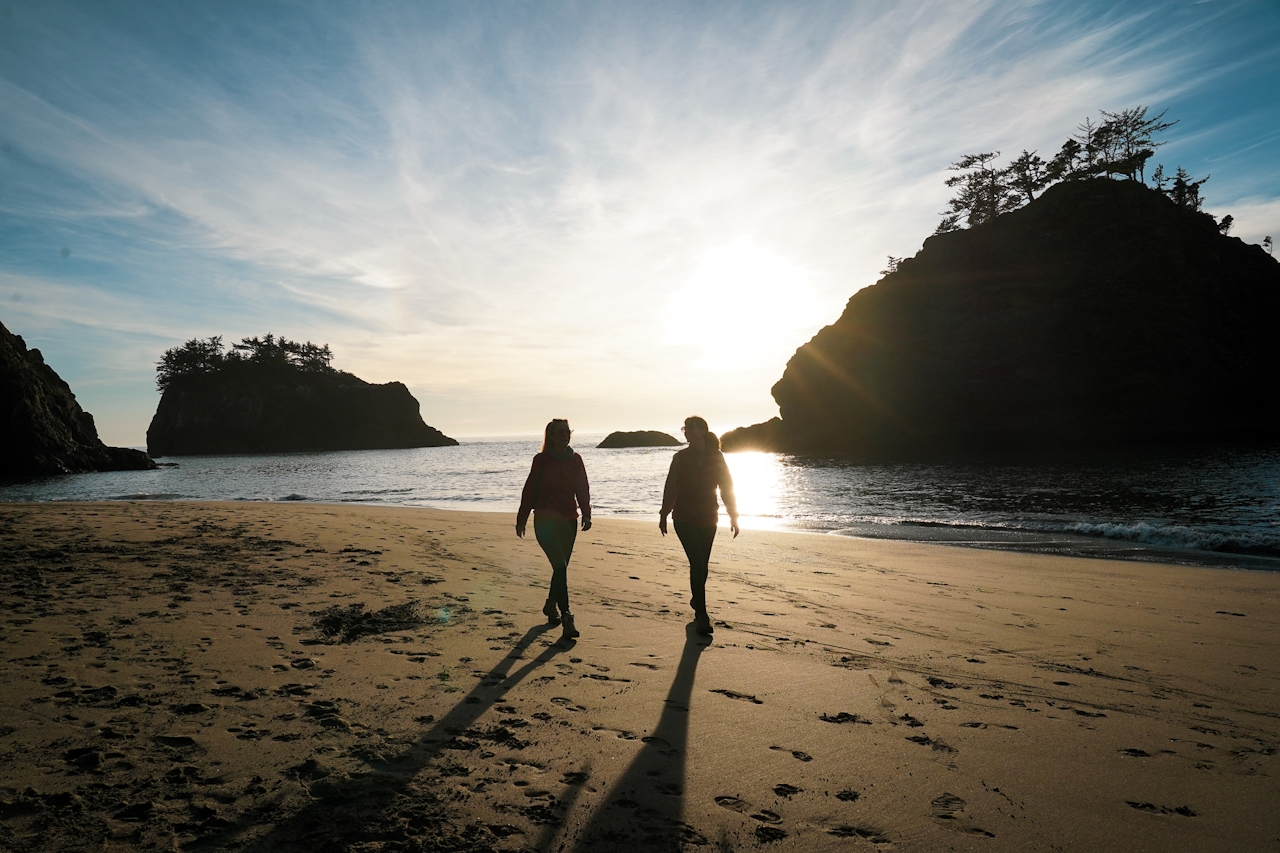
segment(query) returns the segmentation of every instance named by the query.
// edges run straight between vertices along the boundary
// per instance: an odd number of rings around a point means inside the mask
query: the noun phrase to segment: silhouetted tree
[[[1200,210],[1202,203],[1199,188],[1209,179],[1209,175],[1197,181],[1193,181],[1185,170],[1180,165],[1176,171],[1171,187],[1165,194],[1176,203],[1192,210]]]
[[[1166,143],[1162,140],[1155,141],[1154,136],[1177,124],[1178,120],[1167,122],[1163,120],[1166,110],[1151,118],[1146,117],[1147,107],[1139,106],[1116,113],[1101,111],[1105,121],[1098,127],[1098,134],[1105,145],[1104,158],[1109,172],[1145,182],[1145,164],[1157,148]]]
[[[902,257],[895,257],[890,255],[888,258],[886,268],[880,271],[880,276],[885,276],[890,274],[896,272],[903,259]]]
[[[262,337],[244,338],[224,353],[221,336],[191,340],[178,347],[165,350],[157,366],[157,386],[162,392],[179,379],[234,370],[297,370],[317,372],[332,372],[332,353],[328,345],[318,346],[310,342],[300,343],[269,333]]]
[[[1049,183],[1047,164],[1033,152],[1024,151],[1004,169],[1004,178],[1011,191],[1025,197],[1024,203],[1030,203],[1034,198],[1036,193],[1042,191]]]
[[[1264,238],[1262,244],[1263,248],[1267,251],[1268,255],[1272,255],[1273,251],[1273,244],[1272,237],[1269,235]]]
[[[1097,122],[1087,117],[1047,163],[1034,152],[1025,150],[1005,168],[999,169],[992,165],[999,152],[967,155],[950,166],[950,170],[962,173],[945,179],[947,186],[959,189],[934,233],[939,234],[988,221],[1003,213],[1029,203],[1048,186],[1059,181],[1104,176],[1120,176],[1145,183],[1145,167],[1157,148],[1165,143],[1154,138],[1179,122],[1164,120],[1165,111],[1148,118],[1145,105],[1116,112],[1101,111],[1102,120]],[[1202,203],[1198,189],[1209,177],[1193,182],[1180,166],[1173,180],[1166,177],[1162,164],[1153,173],[1153,187],[1181,205],[1198,211]]]
[[[1101,161],[1106,142],[1105,135],[1100,133],[1099,126],[1093,123],[1092,119],[1086,118],[1077,128],[1077,133],[1072,136],[1079,146],[1079,155],[1077,169],[1081,176],[1091,176],[1096,173],[1097,164]]]
[[[1159,164],[1153,173],[1152,184],[1153,188],[1164,194],[1166,185],[1170,180],[1164,173],[1163,165]]]
[[[157,365],[157,388],[163,392],[172,382],[181,377],[214,372],[221,367],[224,361],[221,336],[214,336],[207,339],[192,339],[181,346],[166,350]]]
[[[1055,183],[1059,181],[1079,176],[1082,159],[1082,146],[1073,138],[1069,138],[1063,144],[1059,151],[1049,162],[1046,168],[1046,176],[1049,183]]]
[[[959,187],[958,194],[948,201],[950,214],[956,216],[955,223],[962,219],[971,227],[990,220],[1009,209],[1017,206],[1016,201],[1005,179],[1003,171],[992,166],[993,161],[999,156],[999,151],[966,155],[951,165],[950,170],[962,173],[946,179],[945,183],[950,187]]]
[[[1223,235],[1228,235],[1234,223],[1233,215],[1227,214],[1218,224],[1218,229]]]

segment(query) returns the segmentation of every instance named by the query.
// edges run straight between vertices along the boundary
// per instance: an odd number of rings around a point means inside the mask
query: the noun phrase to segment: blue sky
[[[579,431],[676,427],[695,411],[722,430],[776,415],[769,391],[795,348],[838,316],[850,294],[876,280],[887,255],[914,255],[945,209],[947,165],[969,151],[1054,151],[1084,117],[1141,104],[1180,120],[1155,160],[1212,178],[1203,189],[1210,212],[1235,216],[1234,235],[1253,243],[1280,229],[1280,3],[1238,2],[354,3],[0,2],[0,322],[35,346],[69,383],[110,444],[140,445],[157,402],[153,366],[163,350],[193,337],[274,334],[332,345],[336,366],[374,382],[404,381],[422,403],[425,420],[454,436],[535,433],[550,417],[567,416]]]

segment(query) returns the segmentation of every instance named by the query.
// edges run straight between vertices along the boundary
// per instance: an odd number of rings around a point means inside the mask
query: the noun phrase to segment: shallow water
[[[1001,462],[953,464],[859,464],[837,459],[754,453],[728,454],[745,527],[803,530],[861,536],[943,542],[974,546],[1280,570],[1280,447],[1235,448],[1175,449],[1044,462]],[[96,473],[0,483],[0,500],[235,500],[348,502],[514,512],[538,438],[467,439],[458,447],[241,456],[167,457],[160,462],[177,465],[153,471]],[[577,437],[590,476],[595,514],[655,518],[672,448],[604,450],[593,447],[602,436]]]

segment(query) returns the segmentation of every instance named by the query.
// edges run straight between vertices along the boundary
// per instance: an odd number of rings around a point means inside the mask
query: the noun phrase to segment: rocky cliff
[[[418,402],[402,383],[370,384],[348,373],[333,371],[321,373],[301,371],[287,366],[271,371],[236,371],[183,378],[167,386],[147,432],[148,451],[156,456],[206,454],[260,453],[451,446],[459,443],[422,421]]]
[[[911,457],[993,450],[1278,437],[1280,429],[1280,265],[1259,247],[1222,234],[1211,216],[1180,206],[1136,181],[1093,179],[1058,183],[1029,205],[979,226],[928,238],[919,254],[850,299],[842,316],[796,352],[772,390],[782,418],[725,435],[726,448],[754,447],[886,457]]]
[[[107,470],[130,470],[156,468],[151,459],[141,451],[106,446],[98,436],[92,415],[82,410],[70,388],[44,360],[38,349],[28,349],[22,338],[11,333],[0,323],[0,477],[20,477]]]

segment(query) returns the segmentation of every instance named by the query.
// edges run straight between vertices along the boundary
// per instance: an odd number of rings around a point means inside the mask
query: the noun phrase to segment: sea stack
[[[92,415],[82,409],[67,383],[46,363],[39,349],[28,349],[22,337],[12,334],[0,323],[0,477],[22,477],[95,471],[151,469],[157,467],[147,455],[137,450],[107,446],[99,438]]]
[[[932,236],[919,252],[875,284],[854,294],[841,317],[797,351],[772,390],[781,418],[725,435],[726,450],[754,448],[895,458],[1228,439],[1272,439],[1280,430],[1280,264],[1260,247],[1223,234],[1212,216],[1177,204],[1137,181],[1099,178],[1059,182],[1026,206],[969,229]]]
[[[681,446],[682,442],[670,435],[656,430],[639,430],[635,431],[616,431],[609,434],[597,447],[607,449],[619,449],[649,447],[670,447]]]
[[[220,338],[191,342],[167,352],[160,366],[162,397],[147,432],[148,449],[154,456],[380,449],[452,446],[459,443],[422,421],[419,404],[403,383],[372,384],[329,366],[329,349],[267,336],[266,340],[248,339],[223,356]]]

